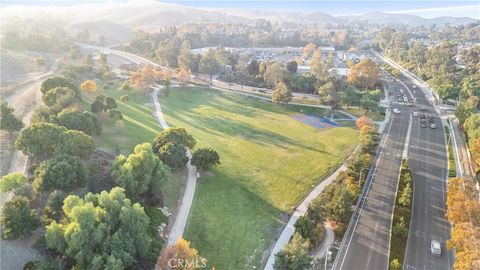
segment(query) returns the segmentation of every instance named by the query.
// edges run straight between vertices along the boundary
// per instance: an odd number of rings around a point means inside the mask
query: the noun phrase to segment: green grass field
[[[219,152],[222,164],[211,172],[203,174],[199,180],[193,206],[184,237],[209,260],[209,265],[219,269],[259,269],[265,258],[265,252],[269,247],[295,206],[321,178],[334,170],[358,141],[357,131],[351,128],[316,129],[293,119],[291,115],[303,110],[320,115],[327,114],[326,110],[293,106],[282,106],[234,94],[225,93],[198,87],[173,88],[170,97],[160,97],[163,113],[170,126],[186,128],[198,141],[196,148],[211,147]]]
[[[355,107],[351,107],[347,110],[345,107],[344,110],[348,112],[358,117],[364,116],[365,114],[365,110],[361,108]],[[372,119],[372,121],[383,121],[385,117],[385,115],[383,115],[378,112],[367,112],[366,116]]]

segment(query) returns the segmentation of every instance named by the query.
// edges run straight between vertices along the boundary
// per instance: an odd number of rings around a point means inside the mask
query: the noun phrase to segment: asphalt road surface
[[[392,223],[392,217],[398,183],[398,178],[403,154],[405,146],[405,142],[410,120],[410,115],[402,112],[408,106],[400,105],[395,107],[400,109],[401,113],[397,114],[392,114],[391,120],[387,126],[379,148],[379,154],[377,162],[372,175],[371,182],[367,181],[365,187],[368,191],[367,195],[357,212],[353,214],[353,225],[347,231],[334,264],[334,269],[388,269],[389,260],[390,234]]]
[[[415,116],[412,125],[409,153],[410,165],[413,177],[413,185],[414,191],[411,221],[404,264],[404,269],[412,270],[421,269],[451,269],[454,261],[453,252],[448,252],[444,242],[449,239],[450,226],[445,217],[448,168],[448,161],[444,128],[440,117],[428,101],[422,91],[416,91],[416,99],[419,108],[416,112],[432,115],[434,120],[425,128],[420,127],[420,119]],[[438,257],[432,256],[430,246],[432,240],[438,240],[442,245],[442,254]],[[414,83],[409,79],[403,76],[401,78],[408,86],[413,88]],[[438,127],[434,130],[428,126],[433,123]],[[413,89],[418,89],[418,85]]]

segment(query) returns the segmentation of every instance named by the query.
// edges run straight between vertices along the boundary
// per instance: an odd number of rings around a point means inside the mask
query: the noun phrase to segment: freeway
[[[388,269],[390,241],[390,233],[392,225],[392,217],[401,163],[404,153],[406,138],[410,123],[409,107],[402,104],[396,104],[395,107],[401,112],[393,114],[385,129],[385,133],[382,137],[374,165],[370,172],[364,187],[364,191],[345,234],[339,251],[332,269]],[[395,98],[402,86],[397,82],[387,81],[389,90],[388,94],[391,99]]]

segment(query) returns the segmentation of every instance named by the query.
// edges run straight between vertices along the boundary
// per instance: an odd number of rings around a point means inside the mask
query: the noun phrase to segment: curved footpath
[[[347,168],[343,163],[335,172],[325,179],[312,190],[303,201],[299,204],[278,238],[269,256],[266,264],[264,268],[266,270],[273,270],[273,267],[275,259],[275,254],[279,252],[289,241],[295,231],[294,225],[298,219],[306,214],[308,207],[313,200],[318,197],[321,192],[330,184],[335,180],[339,173],[345,171]],[[327,229],[326,240],[318,252],[315,252],[315,257],[318,258],[322,257],[326,252],[327,248],[332,244],[334,239],[333,234],[329,234]]]
[[[191,157],[191,153],[187,148],[187,154],[189,158],[189,162],[187,163],[187,167],[188,173],[185,191],[173,225],[168,237],[167,245],[172,245],[182,236],[185,229],[190,210],[192,204],[196,186],[197,174],[196,167],[191,165],[190,161]],[[155,110],[155,115],[157,119],[161,126],[165,129],[169,127],[164,119],[159,102],[158,98],[159,90],[163,87],[155,88],[152,94],[152,99]]]

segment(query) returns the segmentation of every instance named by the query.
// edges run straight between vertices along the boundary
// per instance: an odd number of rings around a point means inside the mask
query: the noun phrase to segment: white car
[[[416,88],[416,85],[412,85],[413,88]]]
[[[403,89],[399,89],[399,90],[402,94],[404,91]]]
[[[413,112],[413,116],[416,117],[418,117],[418,112]]]
[[[436,240],[432,240],[431,243],[431,251],[432,255],[436,256],[440,256],[441,254],[441,246],[440,242]]]
[[[393,111],[394,113],[399,114],[400,112],[400,110],[396,108],[394,108]]]

